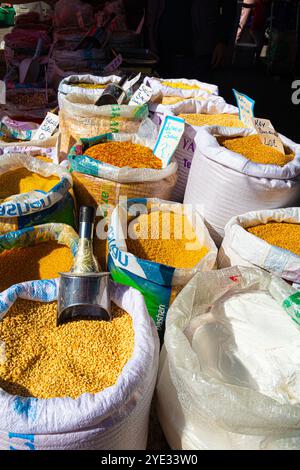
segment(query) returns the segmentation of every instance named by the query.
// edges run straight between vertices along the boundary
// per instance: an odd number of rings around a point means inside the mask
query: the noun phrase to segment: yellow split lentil
[[[192,269],[208,253],[208,249],[201,244],[195,233],[193,228],[185,215],[177,213],[156,211],[149,214],[143,214],[129,224],[129,236],[127,240],[127,250],[139,258],[176,268],[181,268]],[[134,235],[130,238],[131,233]]]
[[[254,227],[248,228],[247,231],[257,237],[262,239],[268,243],[289,251],[299,256],[300,256],[300,224],[286,223],[282,223],[270,222],[270,223],[258,225]]]
[[[1,175],[0,176],[0,202],[4,201],[12,196],[37,190],[48,192],[57,184],[58,184],[60,180],[57,176],[53,176],[45,177],[38,174],[30,171],[25,168],[20,168],[15,170],[9,171]]]
[[[73,263],[73,257],[70,250],[67,246],[61,245],[54,241],[50,241],[26,247],[3,251],[0,255],[0,293],[15,284],[32,280],[52,279],[59,277],[59,272],[69,272]]]
[[[218,142],[227,149],[240,154],[244,156],[248,159],[256,163],[261,164],[271,164],[283,167],[294,159],[295,155],[290,149],[286,149],[287,154],[283,154],[276,149],[270,147],[263,144],[262,143],[258,135],[254,134],[246,137],[238,137],[234,138],[220,137],[218,138]]]
[[[175,82],[167,81],[163,81],[162,83],[164,86],[176,89],[189,90],[201,90],[206,92],[207,93],[212,94],[212,91],[206,88],[197,86],[198,85],[190,85],[186,83],[182,82]]]
[[[115,384],[124,367],[132,355],[134,347],[134,334],[131,316],[116,306],[112,305],[113,318],[111,322],[85,320],[70,322],[61,326],[56,327],[57,307],[56,302],[50,304],[24,300],[18,300],[9,311],[0,323],[0,339],[5,345],[5,361],[0,364],[0,387],[10,394],[44,399],[64,397],[77,398],[84,393],[97,393]]]
[[[246,126],[242,122],[237,115],[229,114],[211,114],[213,115],[207,114],[180,114],[179,117],[183,118],[187,123],[193,125],[198,126],[213,125],[217,125],[227,127],[232,127],[243,128]]]
[[[163,105],[173,105],[177,103],[185,101],[188,99],[193,99],[197,101],[202,101],[206,100],[202,97],[198,97],[186,98],[174,96],[164,96],[162,102]]]
[[[95,159],[108,164],[118,167],[145,168],[160,169],[162,168],[162,161],[154,156],[153,152],[150,148],[130,142],[108,142],[106,143],[96,145],[88,149],[85,154]]]

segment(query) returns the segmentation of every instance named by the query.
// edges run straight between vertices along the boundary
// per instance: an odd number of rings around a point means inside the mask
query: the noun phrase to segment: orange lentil
[[[263,145],[258,135],[254,134],[246,137],[234,137],[236,138],[220,137],[218,138],[218,142],[227,149],[240,154],[244,156],[248,159],[256,163],[261,164],[271,164],[279,166],[283,166],[290,162],[294,159],[295,155],[287,148],[288,154],[283,154],[277,150],[269,146]]]
[[[108,142],[106,143],[96,145],[88,149],[85,154],[97,160],[118,167],[143,168],[162,169],[162,164],[161,160],[154,156],[153,152],[150,148],[130,142]]]

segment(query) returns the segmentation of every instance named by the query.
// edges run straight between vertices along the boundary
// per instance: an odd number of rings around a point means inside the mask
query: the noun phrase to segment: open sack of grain
[[[49,286],[48,294],[53,295],[53,281],[49,281],[59,277],[59,272],[69,272],[73,264],[73,259],[76,254],[78,245],[78,236],[72,227],[62,224],[51,223],[23,229],[8,233],[0,236],[0,292],[7,291],[3,296],[3,303],[9,307],[16,297],[23,289],[19,284],[24,284],[25,292],[27,287],[24,283],[31,285],[31,281],[35,282],[35,286]],[[51,300],[56,299],[52,296]]]
[[[133,134],[137,133],[141,123],[148,115],[148,105],[139,106],[117,105],[95,106],[97,98],[79,94],[70,94],[64,98],[59,114],[60,118],[61,141],[60,143],[60,158],[65,158],[73,145],[81,138],[90,138],[102,134],[110,132],[115,133],[120,133]]]
[[[5,154],[0,157],[0,234],[3,233],[43,223],[52,222],[59,222],[74,226],[75,222],[75,211],[74,200],[71,191],[73,185],[71,176],[69,172],[58,165],[46,162],[29,155],[23,154]]]
[[[167,316],[165,342],[161,355],[157,390],[159,419],[170,446],[174,449],[195,450],[257,450],[300,449],[300,376],[299,293],[284,281],[259,269],[251,268],[230,268],[224,270],[197,274],[176,299]]]
[[[172,162],[164,168],[162,161],[153,155],[153,151],[157,138],[157,129],[148,118],[143,123],[135,135],[117,134],[108,134],[89,139],[82,139],[72,148],[68,158],[73,177],[76,199],[80,205],[92,205],[97,207],[98,221],[104,218],[109,221],[111,213],[118,203],[121,197],[132,198],[154,198],[170,199],[177,179],[177,163]],[[97,238],[95,242],[95,251],[100,260],[100,264],[103,268],[106,264],[104,244]]]
[[[212,95],[205,99],[198,101],[194,99],[189,99],[170,106],[158,105],[150,105],[150,114],[151,118],[156,125],[160,125],[166,114],[181,117],[186,121],[185,130],[174,156],[175,161],[178,163],[178,180],[172,195],[172,200],[182,202],[184,198],[188,177],[194,155],[196,151],[196,143],[195,138],[200,127],[210,125],[215,125],[227,127],[235,127],[240,128],[245,126],[240,120],[238,114],[238,108],[228,104],[222,97]]]
[[[73,75],[69,76],[61,81],[59,85],[58,92],[58,102],[60,109],[62,106],[62,102],[65,96],[73,93],[91,97],[93,99],[98,99],[102,94],[107,85],[111,83],[117,83],[120,81],[120,77],[115,75],[105,76],[100,77],[88,74],[83,74],[81,75]]]
[[[221,268],[238,265],[243,266],[256,266],[278,275],[284,279],[295,283],[300,284],[300,208],[286,208],[281,209],[251,212],[236,217],[230,220],[225,228],[225,236],[221,248],[219,252],[218,263]]]
[[[2,450],[145,450],[147,441],[150,407],[157,376],[159,352],[159,343],[155,326],[147,312],[142,295],[134,289],[115,285],[111,286],[113,318],[111,322],[81,320],[56,327],[57,305],[55,301],[57,294],[57,281],[42,283],[28,283],[20,286],[9,306],[6,305],[7,292],[0,294],[0,444]]]
[[[196,148],[189,175],[184,202],[188,204],[193,204],[204,218],[212,236],[217,244],[221,244],[225,226],[232,217],[251,211],[273,209],[297,206],[300,200],[300,146],[283,136],[280,136],[285,148],[285,154],[262,144],[259,137],[252,129],[233,129],[216,126],[200,128],[195,138]]]
[[[112,214],[108,235],[109,254],[108,267],[113,279],[117,282],[136,288],[143,294],[150,315],[154,320],[159,332],[163,336],[165,320],[169,306],[178,293],[197,272],[214,269],[217,255],[217,250],[201,218],[198,214],[179,204],[157,199],[133,199],[119,204]]]

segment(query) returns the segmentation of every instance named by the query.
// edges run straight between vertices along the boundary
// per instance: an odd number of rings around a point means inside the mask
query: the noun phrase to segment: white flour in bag
[[[282,404],[300,404],[300,328],[288,318],[287,314],[277,302],[266,291],[249,291],[235,295],[231,293],[216,302],[210,314],[196,317],[191,326],[194,332],[192,346],[197,355],[203,373],[229,384],[251,388],[273,399]]]

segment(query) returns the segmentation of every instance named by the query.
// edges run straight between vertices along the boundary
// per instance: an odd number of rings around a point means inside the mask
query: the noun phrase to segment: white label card
[[[163,124],[156,144],[153,152],[156,157],[162,160],[163,164],[163,168],[165,168],[169,165],[173,155],[177,148],[181,138],[184,132],[185,126],[185,121],[180,118],[171,116],[167,116]]]
[[[253,125],[258,133],[262,143],[267,146],[277,149],[281,153],[285,154],[285,150],[282,142],[278,134],[274,128],[270,120],[258,118],[253,118],[252,121]]]
[[[33,137],[34,140],[44,140],[48,138],[53,135],[59,124],[59,116],[56,115],[52,113],[48,112],[44,120],[40,126],[35,133]]]
[[[153,92],[151,88],[144,84],[142,84],[139,89],[135,92],[131,99],[129,103],[129,105],[142,105],[146,103],[151,99]]]
[[[0,104],[6,104],[6,85],[4,81],[0,80]]]
[[[254,118],[254,111],[255,101],[247,96],[234,90],[233,89],[239,110],[239,117],[242,122],[247,126],[245,127],[251,128],[253,127],[253,123],[252,119]]]

